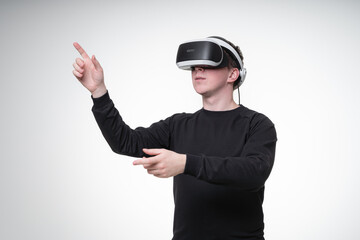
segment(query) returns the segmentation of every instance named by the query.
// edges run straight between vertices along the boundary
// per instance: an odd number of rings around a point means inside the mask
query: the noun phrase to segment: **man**
[[[90,58],[77,42],[73,44],[84,59],[76,58],[73,74],[91,93],[94,104],[92,110],[103,135],[114,152],[139,158],[132,163],[136,165],[143,165],[148,173],[161,178],[174,177],[174,196],[175,204],[173,240],[192,239],[264,239],[263,234],[264,227],[262,205],[264,194],[264,184],[270,173],[273,165],[277,138],[274,124],[265,116],[236,103],[233,99],[233,90],[238,88],[244,80],[246,72],[241,51],[230,42],[220,37],[211,37],[185,43],[179,46],[177,61],[179,68],[191,70],[193,87],[202,97],[203,108],[192,114],[177,114],[153,124],[149,127],[132,129],[125,124],[110,98],[104,82],[103,68],[94,56]]]

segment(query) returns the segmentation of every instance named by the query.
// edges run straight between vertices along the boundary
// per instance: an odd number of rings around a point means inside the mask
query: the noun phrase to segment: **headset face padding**
[[[239,86],[244,82],[246,75],[246,70],[243,66],[243,64],[239,54],[232,46],[225,41],[216,37],[207,38],[189,41],[182,43],[179,47],[176,59],[176,64],[180,69],[189,70],[197,66],[208,66],[214,68],[225,67],[224,61],[227,60],[224,52],[224,48],[230,56],[238,63],[240,75],[239,76],[240,79]]]

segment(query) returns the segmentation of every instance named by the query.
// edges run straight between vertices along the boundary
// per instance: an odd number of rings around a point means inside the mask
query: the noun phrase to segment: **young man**
[[[277,138],[274,124],[264,115],[237,104],[233,99],[233,90],[240,86],[247,74],[243,66],[241,50],[223,38],[212,37],[180,44],[177,59],[178,68],[191,70],[193,87],[202,97],[203,108],[192,114],[180,113],[155,123],[149,127],[132,129],[125,124],[110,98],[104,82],[103,70],[95,56],[89,57],[77,42],[73,44],[84,59],[76,58],[73,74],[91,93],[94,104],[92,110],[103,135],[114,152],[139,158],[132,163],[136,165],[143,165],[148,173],[161,178],[174,177],[174,189],[175,211],[174,215],[173,240],[194,239],[264,239],[263,234],[264,227],[262,205],[264,194],[264,184],[270,173],[273,165]]]

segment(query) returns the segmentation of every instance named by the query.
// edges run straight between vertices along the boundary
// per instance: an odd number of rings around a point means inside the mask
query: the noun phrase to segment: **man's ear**
[[[232,83],[236,81],[238,79],[240,72],[238,68],[232,68],[229,73],[228,82]]]

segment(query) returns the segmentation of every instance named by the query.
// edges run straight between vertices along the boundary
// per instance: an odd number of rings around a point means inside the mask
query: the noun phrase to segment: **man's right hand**
[[[90,58],[81,46],[76,42],[72,43],[82,57],[83,59],[77,57],[73,65],[74,68],[73,73],[76,78],[80,81],[83,86],[89,90],[94,98],[100,97],[100,96],[104,95],[107,91],[104,81],[104,75],[103,70],[100,64],[97,60],[94,55]]]

